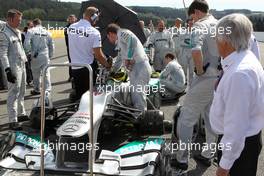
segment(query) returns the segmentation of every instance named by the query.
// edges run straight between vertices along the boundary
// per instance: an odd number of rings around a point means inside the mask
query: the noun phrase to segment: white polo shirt
[[[82,19],[81,20],[74,24],[70,25],[68,32],[69,46],[69,52],[71,60],[71,63],[84,64],[92,64],[94,60],[94,57],[93,48],[97,48],[102,46],[101,43],[101,36],[99,31],[91,25],[89,21]],[[73,67],[73,69],[78,69],[78,67]]]
[[[220,143],[224,147],[222,157],[220,161],[220,166],[225,169],[230,169],[235,161],[240,156],[245,144],[245,138],[258,134],[264,127],[264,72],[260,63],[256,57],[251,51],[247,50],[248,51],[234,52],[221,61],[222,66],[224,73],[215,92],[210,112],[210,121],[212,129],[218,134],[223,134],[223,137]]]

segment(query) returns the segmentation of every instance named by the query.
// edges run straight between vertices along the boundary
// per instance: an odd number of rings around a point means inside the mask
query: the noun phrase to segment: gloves
[[[110,55],[107,59],[108,64],[109,64],[111,67],[113,63],[113,59]]]
[[[16,79],[16,78],[13,74],[10,68],[11,67],[6,68],[5,70],[7,77],[8,82],[13,83],[15,83]]]
[[[135,63],[135,60],[130,60],[126,59],[125,61],[125,65],[128,70],[131,71],[132,71],[133,67]]]

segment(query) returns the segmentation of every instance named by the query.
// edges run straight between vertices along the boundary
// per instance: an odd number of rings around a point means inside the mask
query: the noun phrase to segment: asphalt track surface
[[[53,86],[52,95],[53,101],[55,105],[59,105],[65,102],[68,98],[68,96],[71,90],[71,86],[69,82],[67,82],[68,76],[68,68],[59,68],[55,69],[52,69],[51,72],[52,88]],[[215,174],[216,168],[215,164],[207,168],[193,160],[192,155],[197,152],[191,152],[191,158],[189,162],[188,175],[191,176],[214,176]],[[67,63],[66,49],[64,39],[55,39],[55,53],[54,57],[50,63]],[[3,89],[0,93],[0,124],[7,123],[8,121],[6,106],[7,91]],[[31,96],[30,93],[31,87],[27,87],[25,99],[25,103],[26,111],[29,113],[32,106],[34,100],[38,98],[38,96]],[[173,103],[167,104],[162,106],[161,110],[164,111],[166,120],[171,118],[175,111],[176,103],[172,102]],[[264,176],[264,149],[263,149],[259,158],[258,172],[257,176]],[[40,173],[13,172],[9,172],[5,174],[0,170],[0,175],[17,176],[23,175],[27,176],[32,175],[36,176]],[[264,58],[264,43],[261,43],[262,58]],[[200,138],[199,138],[198,142],[204,141]],[[264,135],[262,132],[262,136],[264,140]]]

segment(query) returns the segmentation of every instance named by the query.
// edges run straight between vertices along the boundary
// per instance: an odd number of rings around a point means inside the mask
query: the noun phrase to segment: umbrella
[[[88,1],[82,2],[81,10],[80,13],[80,17],[82,17],[83,13],[87,7],[92,6],[93,6],[99,9],[100,13],[99,21],[97,23],[98,28],[101,34],[102,40],[103,49],[104,53],[113,57],[117,55],[117,51],[114,51],[115,46],[110,43],[109,42],[107,38],[106,31],[107,25],[111,23],[115,23],[119,25],[121,28],[125,28],[131,30],[139,39],[142,43],[145,43],[146,39],[143,30],[140,28],[139,21],[138,17],[136,13],[130,9],[121,5],[113,0],[90,0]]]

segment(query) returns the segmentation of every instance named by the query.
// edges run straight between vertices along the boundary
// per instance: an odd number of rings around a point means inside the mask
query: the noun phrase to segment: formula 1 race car
[[[1,155],[0,166],[3,170],[34,171],[40,171],[40,175],[44,175],[44,173],[68,174],[72,175],[85,173],[99,175],[129,175],[133,176],[156,175],[165,176],[168,165],[168,151],[165,151],[168,140],[162,135],[171,133],[172,129],[172,123],[164,119],[163,112],[156,108],[152,91],[148,97],[150,105],[147,111],[141,111],[133,107],[123,98],[120,99],[120,94],[113,91],[100,91],[93,89],[96,91],[87,91],[82,97],[79,103],[70,104],[58,107],[53,107],[50,94],[42,92],[41,97],[35,104],[31,112],[31,122],[24,125],[23,130],[9,132],[7,136],[3,139],[0,148]],[[99,76],[102,85],[102,80],[106,80],[106,84],[117,83],[114,78],[106,79],[105,78],[102,70]],[[158,84],[158,79],[152,79],[149,86],[150,88]],[[121,87],[126,86],[130,82],[118,82]],[[58,65],[49,65],[53,67]]]

